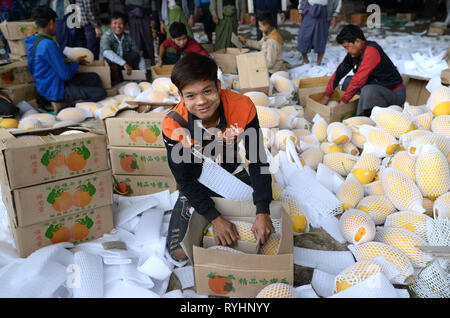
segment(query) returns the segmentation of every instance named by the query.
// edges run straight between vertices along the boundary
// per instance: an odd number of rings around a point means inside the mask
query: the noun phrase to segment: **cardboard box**
[[[317,77],[301,79],[299,83],[299,87],[298,94],[300,105],[305,106],[306,106],[306,99],[309,95],[317,93],[324,92],[325,91],[329,81],[331,78],[331,76],[324,76],[322,77]]]
[[[106,145],[106,136],[92,133],[87,133],[67,135],[57,135],[67,129],[44,130],[31,133],[11,133],[4,129],[0,129],[0,148],[1,152],[0,169],[0,176],[2,183],[2,188],[6,186],[11,190],[79,176],[109,169]],[[17,138],[20,136],[28,136],[24,138]]]
[[[368,16],[368,14],[352,14],[350,20],[350,24],[361,25],[362,25],[366,24]]]
[[[448,85],[450,84],[450,68],[446,69],[441,72],[441,80],[443,84]]]
[[[237,65],[238,67],[240,90],[243,93],[251,91],[259,91],[263,92],[267,95],[269,95],[270,82],[269,77],[265,56],[263,52],[252,53],[244,54],[236,56]]]
[[[110,158],[113,174],[126,175],[156,176],[154,175],[169,176],[173,175],[168,165],[167,152],[165,148],[134,147],[109,147]]]
[[[138,196],[152,194],[168,190],[172,193],[177,190],[177,184],[173,176],[144,176],[122,175],[114,175],[115,193],[124,195],[129,196]]]
[[[18,104],[22,101],[32,100],[33,99],[37,99],[37,92],[34,83],[29,83],[27,84],[21,84],[8,86],[1,88],[0,89],[0,94],[6,95],[14,104]]]
[[[290,9],[289,14],[289,19],[291,22],[295,22],[295,24],[298,20],[299,13],[298,9]]]
[[[29,20],[24,20],[20,21],[5,21],[0,24],[0,30],[4,36],[8,40],[22,40],[26,37],[38,32],[38,29],[34,22]]]
[[[66,179],[54,182],[8,191],[4,188],[2,192],[3,200],[14,223],[17,227],[22,227],[87,210],[94,209],[113,204],[113,200],[112,191],[113,187],[111,170],[104,171],[75,178]]]
[[[146,71],[144,70],[133,70],[131,74],[129,76],[125,70],[122,70],[122,74],[124,81],[145,81],[146,79]]]
[[[24,40],[8,40],[8,44],[10,49],[11,54],[18,56],[23,57],[27,56],[27,52],[26,47]]]
[[[14,239],[16,247],[19,253],[20,257],[27,257],[33,252],[43,247],[65,241],[71,242],[76,244],[95,240],[101,237],[106,233],[110,233],[114,229],[113,222],[112,206],[107,206],[96,209],[88,210],[47,221],[25,227],[15,227],[11,224],[11,229]]]
[[[168,65],[156,66],[156,65],[151,67],[152,80],[154,80],[157,78],[166,77],[170,78],[171,76],[172,71],[174,67],[174,65]]]
[[[238,74],[237,63],[236,57],[243,54],[247,53],[251,50],[247,49],[243,49],[241,50],[237,48],[226,48],[214,52],[213,55],[214,59],[218,65],[221,69],[223,73]]]
[[[16,62],[9,64],[0,67],[0,86],[4,87],[8,86],[22,84],[31,83],[35,80],[31,75],[28,70],[27,62],[23,61],[24,62]]]
[[[433,34],[442,35],[445,33],[446,29],[446,24],[443,22],[434,22],[432,23],[431,23],[429,28],[428,30],[428,34]]]
[[[150,113],[127,114],[119,113],[117,116],[105,119],[105,127],[108,138],[109,146],[146,147],[166,148],[165,147],[162,136],[162,122],[166,112],[154,112]]]
[[[417,106],[426,104],[431,93],[426,89],[426,87],[430,78],[425,78],[418,76],[408,75],[402,74],[403,82],[406,88],[406,102],[413,106]]]
[[[340,104],[333,106],[324,105],[319,102],[323,97],[325,93],[316,93],[308,96],[306,101],[305,118],[306,119],[311,122],[315,115],[318,113],[329,123],[334,122],[340,122],[345,119],[355,116],[359,99],[359,95],[355,95],[347,104]],[[340,102],[341,98],[345,95],[345,91],[335,90],[333,94],[330,97],[330,101],[336,101]]]
[[[406,20],[409,22],[411,22],[415,20],[416,18],[416,14],[414,13],[397,13],[396,16],[397,19],[401,19]]]
[[[80,65],[78,71],[80,73],[85,73],[90,72],[97,73],[100,77],[102,81],[103,87],[105,89],[109,89],[112,87],[111,82],[111,73],[110,68],[107,62],[103,60],[98,60],[91,63],[93,64],[87,65]]]
[[[273,201],[270,206],[272,219],[280,220],[281,228],[280,246],[278,255],[238,254],[220,250],[208,250],[202,247],[204,229],[208,225],[208,221],[202,216],[194,212],[190,219],[186,235],[181,244],[194,267],[195,290],[198,294],[234,297],[255,297],[264,287],[273,282],[284,282],[292,285],[294,277],[293,250],[293,225],[288,213],[287,206],[279,201]],[[228,219],[245,221],[253,223],[255,217],[256,209],[251,199],[242,201],[213,198],[216,207],[224,217]],[[215,288],[213,281],[215,277],[226,279],[230,286],[227,290]]]

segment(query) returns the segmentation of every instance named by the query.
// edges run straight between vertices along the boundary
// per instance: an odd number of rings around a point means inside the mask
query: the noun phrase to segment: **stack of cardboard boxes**
[[[14,135],[6,130],[0,129],[0,171],[2,198],[8,212],[10,226],[19,255],[24,258],[41,247],[66,241],[80,243],[96,239],[113,230],[112,205],[113,201],[112,188],[112,175],[108,163],[106,148],[106,136],[85,132],[79,134],[59,135],[68,129],[62,128],[51,130],[37,130],[31,133],[18,133]]]
[[[38,31],[37,27],[33,21],[24,20],[22,21],[5,21],[0,24],[0,30],[3,34],[5,38],[8,42],[10,49],[10,60],[17,61],[26,60],[27,54],[26,48],[25,44],[24,39],[34,33],[37,33]]]
[[[168,190],[171,192],[176,191],[177,185],[169,167],[166,149],[162,137],[162,120],[167,112],[154,112],[144,113],[145,106],[138,108],[138,113],[131,114],[123,112],[114,117],[105,119],[105,125],[108,137],[110,160],[114,177],[115,187],[116,192],[128,196],[134,196],[150,194]]]
[[[32,105],[36,104],[32,101],[37,99],[37,94],[34,83],[34,80],[28,70],[27,61],[20,61],[9,64],[0,67],[0,94],[4,95],[11,99],[14,104],[17,104],[22,101],[27,101]]]

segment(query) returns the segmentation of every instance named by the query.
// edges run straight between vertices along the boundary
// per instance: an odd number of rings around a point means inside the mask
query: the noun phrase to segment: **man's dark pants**
[[[86,102],[97,102],[102,100],[106,98],[106,93],[103,87],[101,79],[99,75],[95,73],[77,73],[73,78],[69,80],[64,82],[64,87],[63,102],[71,102],[75,101],[82,100]]]

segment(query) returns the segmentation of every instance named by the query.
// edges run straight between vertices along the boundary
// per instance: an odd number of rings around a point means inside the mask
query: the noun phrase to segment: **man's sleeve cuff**
[[[264,213],[265,214],[270,214],[270,202],[268,201],[259,201],[255,203],[256,209],[256,214]]]
[[[219,211],[213,206],[214,207],[209,208],[208,210],[201,214],[202,215],[209,221],[207,222],[211,222],[215,219],[221,215]]]

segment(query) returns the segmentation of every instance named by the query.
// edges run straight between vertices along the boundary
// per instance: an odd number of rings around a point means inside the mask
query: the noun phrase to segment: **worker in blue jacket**
[[[259,41],[263,35],[258,25],[258,17],[265,13],[271,13],[275,26],[273,27],[278,28],[278,22],[277,17],[278,13],[281,13],[281,22],[284,23],[286,16],[286,0],[248,0],[249,15],[250,15],[252,23],[256,25],[257,35],[257,40]]]
[[[69,63],[65,58],[57,43],[52,38],[56,28],[56,22],[57,14],[48,6],[37,6],[32,13],[32,17],[38,28],[38,33],[25,38],[25,42],[28,56],[28,68],[35,81],[36,90],[41,97],[52,104],[54,112],[57,112],[64,107],[81,101],[90,102],[96,102],[106,98],[106,93],[102,86],[101,78],[95,73],[77,73],[79,65],[83,65],[87,64],[86,56],[79,57],[76,62]]]

